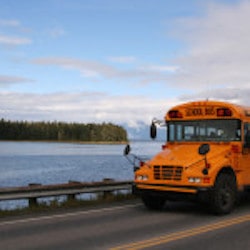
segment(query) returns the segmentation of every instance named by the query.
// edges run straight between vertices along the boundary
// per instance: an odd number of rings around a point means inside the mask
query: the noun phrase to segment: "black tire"
[[[165,198],[156,196],[148,195],[143,195],[142,198],[142,200],[145,206],[150,210],[159,210],[163,209],[165,202],[166,201]]]
[[[219,214],[219,215],[226,214],[230,213],[232,211],[235,204],[236,198],[236,194],[237,190],[235,176],[231,174],[224,173],[220,173],[222,174],[219,174],[215,183],[213,191],[211,193],[210,202],[214,213]]]

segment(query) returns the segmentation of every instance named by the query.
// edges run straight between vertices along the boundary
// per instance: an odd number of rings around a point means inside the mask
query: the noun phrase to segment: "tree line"
[[[65,141],[77,141],[92,142],[90,141],[99,142],[116,142],[127,141],[127,132],[123,127],[109,123],[96,124],[92,123],[86,124],[78,123],[52,122],[39,122],[17,121],[13,121],[1,119],[0,122],[0,140],[42,140]]]

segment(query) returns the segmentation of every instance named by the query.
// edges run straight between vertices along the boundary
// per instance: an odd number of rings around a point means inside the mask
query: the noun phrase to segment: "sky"
[[[166,111],[173,106],[187,101],[209,99],[231,102],[250,106],[250,1],[242,0],[92,0],[45,0],[41,1],[19,0],[0,0],[0,119],[34,121],[57,121],[91,123],[111,122],[120,125],[125,124],[132,128],[138,128],[144,124],[149,124],[154,117],[162,119]]]

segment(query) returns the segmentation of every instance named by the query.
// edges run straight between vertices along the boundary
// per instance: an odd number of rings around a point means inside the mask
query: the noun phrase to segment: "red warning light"
[[[218,108],[217,111],[217,116],[220,117],[228,117],[232,116],[232,111],[230,109],[226,108]]]
[[[171,110],[171,112],[170,110],[168,114],[170,118],[183,118],[183,116],[181,112],[177,110]]]

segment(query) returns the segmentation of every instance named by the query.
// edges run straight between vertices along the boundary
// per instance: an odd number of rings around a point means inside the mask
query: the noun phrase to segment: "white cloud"
[[[157,65],[143,66],[139,66],[129,69],[122,69],[112,66],[108,64],[95,61],[90,61],[77,59],[73,58],[53,57],[48,57],[46,58],[38,58],[32,61],[32,63],[40,65],[51,65],[61,67],[65,69],[76,70],[80,72],[82,76],[87,77],[99,79],[100,78],[104,78],[107,80],[112,80],[116,79],[123,80],[130,80],[135,81],[142,84],[146,84],[158,82],[165,82],[168,78],[168,74],[174,72],[172,71],[178,70],[176,66]]]
[[[119,57],[109,57],[108,60],[112,62],[119,63],[134,63],[136,61],[136,57],[132,56],[121,56]]]
[[[0,37],[0,45],[9,46],[17,46],[31,44],[32,42],[31,38],[23,37],[23,33],[27,33],[30,32],[30,29],[22,26],[21,22],[19,20],[13,19],[0,19],[0,26],[1,30]]]
[[[177,102],[175,99],[161,100],[163,99],[154,100],[149,97],[137,96],[114,96],[99,92],[66,93],[42,94],[14,93],[8,92],[0,93],[0,117],[13,120],[22,120],[51,121],[55,120],[72,122],[72,121],[89,123],[90,122],[112,122],[118,124],[127,124],[134,127],[143,122],[148,125],[154,116],[162,119],[167,109]]]
[[[229,88],[217,88],[204,90],[190,95],[184,95],[180,97],[180,101],[186,102],[187,101],[199,100],[212,99],[239,104],[243,105],[250,106],[250,98],[249,100],[250,92],[250,87],[248,88],[240,88],[234,87],[236,88],[227,87]]]
[[[18,27],[20,26],[20,22],[18,20],[10,19],[0,19],[0,26],[9,27]]]
[[[66,33],[64,29],[60,27],[53,27],[55,28],[51,28],[50,31],[49,29],[47,33],[53,38],[57,38],[65,35]]]
[[[80,71],[81,74],[86,77],[96,77],[100,76],[109,77],[113,77],[116,73],[116,69],[111,66],[106,65],[98,62],[93,61],[81,60],[73,58],[53,57],[50,57],[46,58],[38,58],[34,60],[33,61],[34,64],[43,65],[51,65],[61,67],[65,69],[75,70]]]
[[[28,38],[18,37],[2,35],[0,35],[0,44],[6,45],[10,45],[12,46],[31,44],[32,42],[32,40]]]
[[[250,1],[243,1],[237,4],[208,4],[205,16],[199,17],[186,18],[178,21],[175,25],[174,35],[186,43],[188,50],[182,57],[177,58],[174,62],[179,68],[175,75],[171,75],[169,81],[179,87],[189,89],[201,90],[209,86],[209,88],[228,87],[245,88],[250,86],[250,76],[249,72],[250,64],[250,52],[249,48],[250,40],[250,31],[249,27],[250,19]]]
[[[144,71],[159,72],[168,72],[172,73],[177,71],[179,67],[177,66],[160,65],[149,65],[147,66],[140,66],[140,69]]]
[[[29,82],[33,82],[35,81],[27,78],[14,76],[0,75],[0,87],[4,87],[14,84],[25,83]]]

